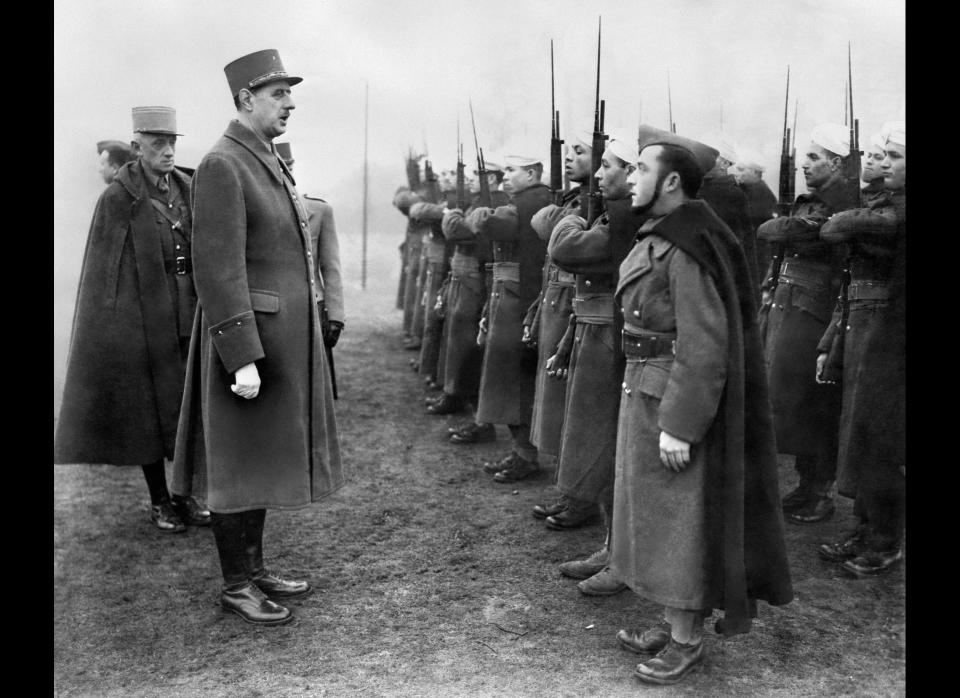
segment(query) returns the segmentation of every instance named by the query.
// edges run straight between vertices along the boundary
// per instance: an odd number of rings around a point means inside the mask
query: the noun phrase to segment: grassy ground
[[[817,558],[814,546],[850,526],[851,504],[842,499],[834,520],[810,527],[788,526],[786,532],[796,600],[781,609],[762,605],[752,633],[725,640],[708,628],[706,666],[677,687],[649,689],[631,676],[638,657],[617,648],[616,630],[654,622],[660,609],[628,592],[604,600],[585,597],[556,570],[557,563],[594,552],[603,540],[600,526],[569,532],[551,532],[529,514],[532,505],[555,497],[553,462],[540,479],[507,486],[495,483],[478,466],[508,450],[507,429],[499,426],[497,443],[458,447],[445,439],[446,426],[465,417],[434,417],[423,412],[421,382],[407,367],[412,354],[399,347],[399,312],[392,310],[393,290],[384,285],[377,291],[349,291],[350,322],[336,353],[341,397],[337,404],[344,457],[356,472],[352,483],[325,502],[296,512],[269,512],[264,545],[268,564],[291,576],[309,576],[318,591],[291,604],[296,621],[280,628],[256,628],[218,609],[219,568],[209,528],[172,536],[155,530],[148,520],[146,490],[139,469],[107,466],[54,466],[54,687],[56,696],[532,696],[626,696],[652,689],[663,695],[720,696],[897,696],[905,694],[904,569],[875,580],[854,580]],[[795,485],[792,462],[785,458],[780,467],[783,492]]]

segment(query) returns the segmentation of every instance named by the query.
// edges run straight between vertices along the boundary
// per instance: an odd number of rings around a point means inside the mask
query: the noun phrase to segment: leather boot
[[[559,570],[562,575],[575,579],[584,580],[589,578],[595,575],[601,571],[607,566],[609,554],[608,549],[605,547],[583,560],[568,561],[559,565]]]
[[[661,619],[656,625],[643,631],[620,629],[615,637],[622,648],[640,654],[651,654],[659,652],[669,643],[671,636],[671,626],[665,619]]]
[[[569,530],[595,523],[599,517],[599,507],[595,503],[570,497],[566,509],[554,515],[548,516],[545,520],[547,527],[556,530]]]
[[[634,674],[640,681],[662,685],[676,684],[692,671],[702,664],[704,656],[703,642],[702,637],[699,642],[686,644],[678,642],[671,637],[665,647],[654,657],[637,665]]]
[[[609,567],[605,566],[602,570],[589,578],[582,581],[577,584],[578,589],[584,594],[590,596],[610,596],[621,592],[627,589],[627,585],[617,578]]]
[[[567,495],[561,495],[556,501],[550,504],[537,504],[533,506],[532,511],[534,518],[543,519],[560,513],[566,509],[568,505],[568,499]]]
[[[265,569],[263,564],[262,539],[266,511],[261,509],[244,512],[244,545],[245,559],[250,579],[262,592],[271,597],[278,598],[289,598],[302,596],[310,592],[311,588],[308,582],[299,580],[287,580]]]
[[[221,566],[224,582],[220,597],[220,604],[224,609],[235,613],[247,622],[257,625],[278,625],[288,622],[293,618],[290,610],[267,599],[259,589],[250,581],[247,567],[246,552],[244,548],[244,512],[224,514],[211,512],[211,525],[214,535]]]

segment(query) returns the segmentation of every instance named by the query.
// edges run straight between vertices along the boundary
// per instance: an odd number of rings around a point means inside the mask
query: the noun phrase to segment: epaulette
[[[324,199],[318,197],[305,194],[303,196],[304,198],[322,202],[327,203]]]

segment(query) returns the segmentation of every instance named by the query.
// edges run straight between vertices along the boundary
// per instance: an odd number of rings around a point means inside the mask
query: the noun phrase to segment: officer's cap
[[[133,107],[132,112],[133,132],[138,133],[153,133],[180,136],[184,135],[177,132],[176,119],[176,113],[173,108],[160,106]]]
[[[267,49],[248,54],[227,64],[224,69],[232,96],[236,96],[242,89],[251,89],[270,82],[281,80],[287,81],[291,86],[302,82],[302,77],[288,75],[276,49]]]

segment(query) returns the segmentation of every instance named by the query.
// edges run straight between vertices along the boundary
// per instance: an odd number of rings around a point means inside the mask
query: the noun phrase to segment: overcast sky
[[[563,130],[592,128],[597,18],[603,15],[601,97],[606,100],[606,129],[635,129],[639,120],[667,128],[667,73],[672,87],[673,118],[680,134],[698,137],[721,126],[738,145],[761,152],[769,169],[765,177],[775,187],[782,124],[785,68],[791,65],[791,122],[794,96],[799,100],[797,147],[804,148],[810,129],[823,120],[843,123],[847,41],[853,42],[854,106],[864,140],[887,120],[905,118],[905,9],[903,0],[606,0],[450,0],[434,3],[411,0],[168,0],[152,3],[117,0],[56,0],[54,22],[54,143],[56,336],[69,332],[69,313],[92,209],[103,187],[96,172],[96,141],[131,138],[131,106],[164,105],[176,108],[180,133],[177,163],[194,167],[222,133],[235,112],[222,68],[231,60],[260,49],[276,47],[289,73],[305,78],[293,91],[296,107],[283,140],[292,142],[299,189],[326,197],[335,207],[341,238],[358,235],[362,163],[365,83],[370,91],[371,230],[400,237],[403,222],[388,204],[394,188],[404,181],[402,152],[425,142],[437,168],[454,165],[458,113],[467,161],[474,157],[467,100],[473,100],[481,146],[488,155],[506,150],[547,157],[550,132],[549,42],[554,39],[557,101]],[[392,268],[396,250],[393,244],[384,247]]]

